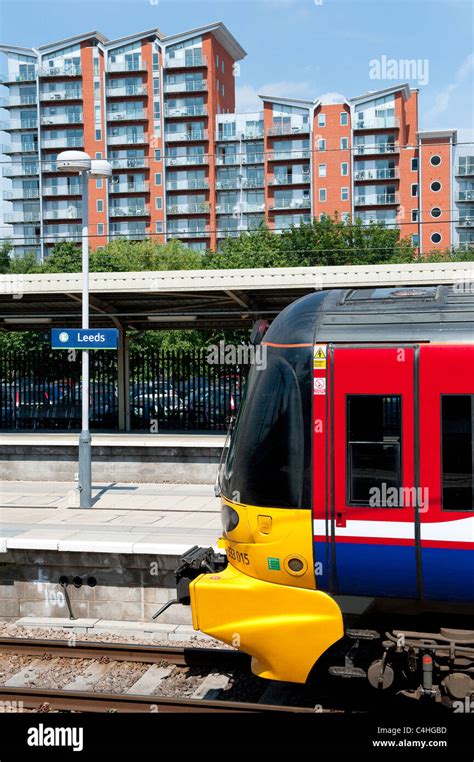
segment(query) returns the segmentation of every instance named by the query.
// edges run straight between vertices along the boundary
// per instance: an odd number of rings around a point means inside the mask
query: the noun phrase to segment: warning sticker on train
[[[314,395],[325,395],[326,393],[326,379],[324,378],[314,378]]]
[[[318,344],[314,346],[314,369],[326,369],[327,348],[327,344]]]

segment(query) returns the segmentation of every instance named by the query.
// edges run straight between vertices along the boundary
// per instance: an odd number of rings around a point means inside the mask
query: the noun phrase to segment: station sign
[[[104,329],[100,328],[88,329],[64,328],[62,329],[52,329],[51,334],[51,345],[52,349],[73,349],[80,350],[117,349],[118,345],[118,329]]]

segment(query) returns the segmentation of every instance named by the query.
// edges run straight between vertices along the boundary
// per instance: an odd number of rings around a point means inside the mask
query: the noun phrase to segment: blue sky
[[[375,80],[370,77],[370,61],[383,59],[416,59],[423,68],[425,85],[413,78],[409,84],[420,87],[420,128],[427,129],[456,127],[464,132],[473,128],[473,6],[471,0],[311,0],[220,0],[216,3],[196,0],[0,0],[0,26],[3,42],[31,46],[95,29],[112,38],[157,26],[168,35],[216,20],[222,20],[247,51],[237,82],[238,110],[252,110],[258,92],[307,98],[333,92],[352,97],[366,91],[390,86],[395,80]]]

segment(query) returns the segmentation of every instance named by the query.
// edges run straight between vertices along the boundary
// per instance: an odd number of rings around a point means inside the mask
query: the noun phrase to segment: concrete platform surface
[[[220,533],[219,499],[214,498],[213,485],[193,484],[123,484],[117,483],[93,484],[93,509],[77,508],[77,485],[70,482],[13,482],[0,482],[0,553],[15,549],[52,550],[75,552],[178,555],[192,545],[214,545]]]
[[[225,434],[219,433],[158,433],[154,434],[143,432],[120,432],[100,433],[92,432],[92,447],[105,447],[110,446],[133,447],[211,447],[221,450],[225,442]],[[30,432],[13,431],[9,432],[0,432],[0,446],[15,445],[15,446],[26,445],[36,446],[41,445],[49,445],[78,446],[79,432]]]

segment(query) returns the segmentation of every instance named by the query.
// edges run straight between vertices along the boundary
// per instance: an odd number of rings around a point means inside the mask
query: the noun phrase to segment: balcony
[[[109,183],[109,192],[113,194],[142,193],[148,193],[150,190],[150,185],[149,181],[143,181],[145,182],[131,184],[125,183]]]
[[[127,84],[127,85],[116,87],[109,87],[105,90],[108,98],[123,97],[147,96],[147,85],[143,84],[138,85],[136,84]]]
[[[204,79],[199,81],[193,81],[174,83],[165,83],[164,88],[164,93],[198,92],[203,92],[208,90],[207,83]]]
[[[116,158],[108,159],[114,170],[125,169],[144,169],[149,167],[149,159],[146,157],[133,157],[128,158]]]
[[[456,176],[467,177],[474,176],[474,163],[469,166],[464,167],[458,166],[455,172]]]
[[[187,227],[181,227],[174,229],[168,229],[168,237],[175,238],[205,238],[209,237],[209,229],[205,227],[198,229]]]
[[[18,153],[23,154],[29,153],[38,154],[38,146],[37,142],[31,143],[19,143],[15,142],[8,145],[4,145],[0,147],[0,152],[6,155],[10,155]]]
[[[209,214],[209,203],[205,202],[200,202],[198,203],[192,203],[172,205],[168,205],[166,210],[168,215],[196,214]]]
[[[388,142],[387,143],[369,144],[362,145],[358,145],[354,146],[354,154],[356,157],[362,155],[369,155],[390,154],[399,153],[399,143]]]
[[[57,90],[49,92],[40,92],[40,101],[58,101],[58,102],[66,100],[82,100],[82,90],[79,88],[70,88],[59,91]]]
[[[72,77],[81,76],[82,72],[80,64],[70,64],[64,63],[63,65],[54,67],[41,67],[39,70],[39,76],[47,78],[54,77]]]
[[[25,212],[26,211],[19,211],[8,213],[4,215],[4,219],[5,223],[9,224],[14,223],[21,223],[40,222],[40,212],[38,208],[38,210]]]
[[[169,181],[166,185],[166,190],[170,191],[193,190],[205,190],[209,188],[209,180],[205,178],[200,179],[186,179],[175,181]]]
[[[138,109],[131,111],[123,111],[107,112],[107,121],[113,122],[124,121],[148,121],[148,113],[147,109]]]
[[[148,68],[146,62],[140,59],[141,60],[126,60],[114,62],[108,62],[106,70],[109,74],[132,72],[146,72]]]
[[[44,138],[41,143],[42,148],[60,148],[66,150],[70,148],[78,147],[82,147],[84,144],[84,137],[82,136],[75,137],[51,138],[50,139]]]
[[[219,131],[216,131],[215,136],[215,140],[219,142],[234,142],[238,141],[237,133],[236,132],[228,133],[223,133]]]
[[[82,239],[82,229],[81,225],[70,225],[66,231],[60,231],[55,228],[58,226],[46,226],[44,229],[44,240],[46,244],[53,244],[59,241],[65,241],[80,242]]]
[[[229,179],[221,180],[217,180],[215,186],[216,184],[216,189],[221,190],[228,190],[237,189],[242,187],[242,182],[241,177],[237,176]]]
[[[41,125],[46,126],[54,125],[59,124],[78,124],[82,123],[83,119],[83,114],[74,114],[60,113],[62,114],[48,115],[41,116]]]
[[[285,198],[281,199],[269,199],[269,208],[276,211],[281,210],[288,210],[310,208],[311,206],[311,202],[310,198]]]
[[[40,246],[41,240],[39,236],[31,236],[27,237],[21,238],[16,238],[9,242],[12,246],[16,247],[31,246]]]
[[[165,163],[166,167],[198,166],[205,165],[209,163],[208,154],[202,155],[190,155],[171,157],[166,158]]]
[[[300,124],[282,123],[276,123],[267,128],[267,135],[272,136],[295,135],[308,134],[310,129],[309,127],[309,123]]]
[[[473,228],[474,230],[474,215],[467,215],[463,217],[458,218],[460,219],[455,223],[456,227],[465,228]]]
[[[145,217],[150,216],[150,208],[148,204],[142,203],[141,204],[132,206],[128,205],[119,206],[115,207],[111,207],[109,211],[111,217]]]
[[[16,120],[12,120],[8,123],[1,123],[2,125],[0,128],[5,131],[22,130],[28,130],[37,128],[37,120],[36,115],[34,118],[28,119]]]
[[[463,190],[459,191],[456,195],[456,201],[459,202],[473,202],[474,200],[474,189],[470,189],[468,190]]]
[[[46,220],[59,220],[76,219],[80,219],[82,214],[82,209],[79,207],[70,206],[68,207],[64,207],[60,209],[43,209],[43,218]]]
[[[3,196],[4,200],[10,201],[17,200],[24,200],[39,199],[39,188],[31,189],[15,188],[3,192]]]
[[[395,193],[396,194],[385,194],[363,195],[356,196],[354,202],[355,206],[367,206],[390,205],[399,204],[399,194]]]
[[[358,170],[354,172],[354,181],[366,181],[371,180],[375,181],[399,179],[400,175],[398,168],[389,168],[385,169]]]
[[[8,73],[4,75],[0,75],[0,83],[6,86],[14,84],[32,82],[36,81],[36,71],[32,70],[27,73],[23,74],[12,74]]]
[[[310,174],[308,168],[308,172],[300,175],[287,175],[275,176],[269,180],[269,185],[274,186],[289,185],[293,185],[310,184]]]
[[[265,183],[263,175],[261,178],[242,178],[242,188],[246,189],[265,188]]]
[[[400,124],[399,118],[395,117],[382,117],[380,118],[376,118],[369,120],[356,121],[354,124],[354,130],[363,130],[399,128]]]
[[[246,231],[234,229],[219,229],[221,230],[217,230],[217,238],[220,239],[232,237],[232,238],[239,237],[241,233]]]
[[[164,64],[165,68],[169,68],[173,69],[182,68],[207,67],[208,65],[207,57],[203,56],[201,52],[191,55],[187,55],[180,57],[172,58],[168,56],[165,57]]]
[[[296,149],[294,150],[276,150],[268,152],[268,161],[291,161],[304,159],[309,160],[310,158],[310,150],[308,149],[300,150]]]
[[[266,211],[264,202],[260,203],[251,203],[243,201],[242,202],[228,203],[224,203],[216,205],[216,212],[219,214],[228,214],[251,213],[258,213]]]
[[[127,228],[121,230],[109,230],[109,236],[110,240],[119,239],[124,238],[129,241],[139,241],[144,240],[148,237],[146,231],[139,231]]]
[[[68,184],[66,183],[60,183],[62,184],[51,186],[44,185],[42,191],[43,196],[52,197],[61,196],[65,196],[82,195],[82,185],[79,183]]]
[[[194,130],[185,132],[165,133],[165,142],[188,142],[197,141],[208,140],[208,130]]]
[[[21,95],[19,96],[12,96],[8,99],[0,99],[0,107],[5,108],[16,107],[23,106],[36,105],[37,102],[36,95]]]
[[[207,106],[203,105],[196,105],[194,106],[179,106],[173,107],[165,106],[164,111],[165,118],[195,117],[207,116],[208,112]]]
[[[110,135],[107,138],[107,143],[110,145],[135,145],[147,143],[148,139],[147,135],[145,133],[138,135],[131,135],[124,133],[123,134],[114,136]]]
[[[12,164],[4,166],[2,173],[4,177],[26,177],[37,176],[39,173],[39,168],[37,163],[23,165],[20,163],[12,163]]]

